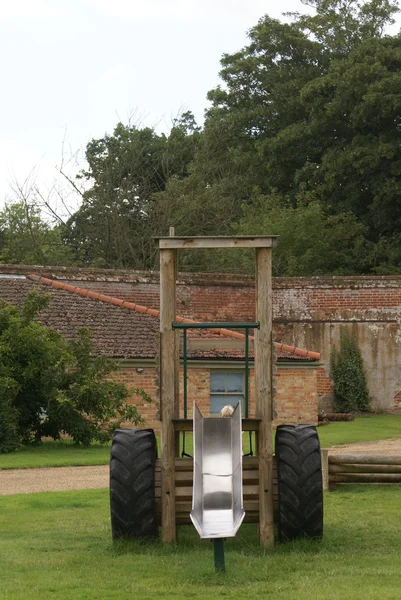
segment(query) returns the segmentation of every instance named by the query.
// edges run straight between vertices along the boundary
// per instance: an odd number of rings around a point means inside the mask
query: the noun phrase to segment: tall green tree
[[[252,212],[245,210],[244,215],[237,226],[236,233],[248,235],[279,235],[279,242],[273,253],[273,274],[279,276],[309,276],[330,274],[337,275],[348,275],[363,269],[369,248],[364,236],[366,228],[358,222],[353,214],[347,212],[331,215],[314,199],[305,194],[298,197],[296,207],[288,200],[273,194],[269,196],[260,195],[255,200]],[[252,273],[254,268],[254,254],[242,253],[235,257],[237,269]],[[234,260],[231,256],[227,260]]]
[[[401,217],[400,190],[400,130],[399,117],[401,110],[400,62],[401,37],[386,37],[386,28],[393,23],[399,5],[387,0],[376,0],[362,3],[355,0],[318,0],[308,3],[315,8],[315,15],[292,14],[292,22],[284,23],[266,16],[249,32],[250,44],[237,53],[223,56],[221,74],[223,84],[208,94],[212,105],[207,115],[201,144],[187,180],[169,183],[164,194],[165,204],[177,218],[179,233],[194,234],[241,232],[241,222],[248,233],[256,232],[248,224],[261,225],[259,195],[270,197],[275,194],[282,198],[284,214],[288,215],[288,202],[301,219],[305,211],[299,203],[299,196],[309,195],[334,222],[343,223],[346,215],[366,238],[365,255],[356,262],[354,247],[349,256],[341,252],[345,262],[335,268],[348,272],[389,272],[398,270],[396,246]],[[320,259],[318,272],[332,273],[332,261],[322,265]],[[304,251],[309,252],[307,239]]]
[[[185,114],[174,126],[169,136],[159,135],[151,129],[139,129],[119,124],[112,135],[91,142],[87,147],[88,171],[82,174],[92,184],[85,194],[82,206],[69,223],[64,236],[81,262],[116,267],[152,268],[157,264],[152,236],[167,232],[168,225],[174,225],[179,235],[203,235],[254,232],[253,228],[267,222],[261,213],[261,198],[278,198],[284,216],[272,220],[272,208],[266,208],[270,224],[275,223],[282,233],[292,220],[296,223],[313,216],[327,234],[338,228],[338,235],[329,235],[332,250],[347,228],[356,232],[352,243],[339,253],[336,260],[317,260],[316,272],[392,273],[400,271],[399,233],[401,224],[400,131],[401,97],[401,35],[389,36],[385,34],[399,9],[395,0],[310,0],[307,4],[315,10],[313,14],[291,14],[288,23],[265,16],[249,31],[249,43],[236,53],[224,55],[221,61],[222,84],[208,94],[211,105],[206,114],[204,129],[200,132],[190,113]],[[194,269],[225,268],[227,262],[218,252],[212,258],[193,253],[182,257],[181,267]],[[306,240],[304,263],[298,256],[296,272],[305,267],[310,274],[315,235]],[[288,261],[282,260],[283,273],[291,272]],[[363,245],[363,254],[358,261],[354,255]]]
[[[72,251],[62,242],[60,226],[52,227],[42,219],[39,208],[24,201],[8,204],[0,213],[0,262],[13,264],[60,265],[68,265],[73,263]]]
[[[168,179],[182,179],[186,177],[198,143],[199,131],[192,114],[188,111],[175,121],[169,136],[160,135],[150,128],[141,129],[119,123],[112,134],[90,142],[85,150],[89,169],[79,175],[93,185],[83,194],[82,206],[68,223],[64,233],[65,239],[72,247],[78,259],[84,264],[91,263],[99,266],[116,267],[152,268],[156,258],[153,237],[168,226],[163,220],[164,213],[154,209],[153,196],[164,189]]]

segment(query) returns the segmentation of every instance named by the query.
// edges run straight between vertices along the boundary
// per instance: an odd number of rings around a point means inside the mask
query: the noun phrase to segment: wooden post
[[[329,488],[329,470],[328,453],[328,449],[321,449],[321,456],[322,474],[323,490],[328,492]]]
[[[175,542],[176,538],[175,491],[175,441],[174,428],[172,419],[177,418],[176,379],[177,370],[176,361],[176,336],[172,326],[176,316],[176,249],[162,249],[160,253],[160,317],[161,349],[160,353],[161,369],[160,411],[161,419],[161,471],[162,495],[161,499],[162,519],[162,536],[165,543]]]
[[[256,417],[262,419],[259,426],[259,441],[258,445],[259,465],[259,536],[261,545],[265,547],[274,545],[273,485],[273,461],[272,402],[272,265],[271,248],[256,248],[256,320],[260,322],[260,329],[255,331],[255,401]]]

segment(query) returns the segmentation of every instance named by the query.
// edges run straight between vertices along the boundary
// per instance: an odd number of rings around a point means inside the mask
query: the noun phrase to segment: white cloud
[[[219,19],[225,19],[231,21],[244,18],[244,0],[231,0],[222,2],[217,0],[89,0],[90,4],[97,10],[110,16],[140,19],[172,18],[177,20],[192,21],[196,25],[196,20]],[[260,16],[268,10],[265,0],[248,0],[246,11]]]
[[[48,0],[0,0],[0,19],[7,18],[42,18],[63,16],[64,12],[64,9],[57,0],[52,1]]]

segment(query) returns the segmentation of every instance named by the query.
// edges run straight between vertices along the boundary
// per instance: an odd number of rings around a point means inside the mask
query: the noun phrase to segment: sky
[[[16,199],[15,187],[21,187],[27,195],[36,185],[44,199],[50,198],[60,211],[62,202],[74,209],[75,195],[65,196],[66,182],[57,174],[60,167],[71,177],[84,165],[85,146],[92,139],[111,133],[118,122],[154,127],[167,133],[174,118],[183,110],[192,110],[200,124],[207,104],[206,93],[219,83],[219,62],[223,53],[235,52],[247,43],[246,33],[265,14],[279,18],[282,12],[307,10],[300,0],[180,0],[0,0],[0,53],[2,65],[2,91],[0,103],[0,210],[7,201]]]

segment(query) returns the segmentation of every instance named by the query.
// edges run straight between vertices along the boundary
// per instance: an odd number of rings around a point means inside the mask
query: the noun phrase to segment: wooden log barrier
[[[358,484],[367,485],[401,485],[401,456],[366,455],[362,454],[352,455],[343,455],[333,454],[328,457],[329,477],[329,485],[330,489],[334,489],[340,486],[346,486]]]
[[[358,454],[354,455],[346,454],[329,454],[329,464],[396,464],[401,464],[401,456],[370,455],[366,454]]]
[[[401,464],[390,465],[388,464],[357,464],[354,463],[350,464],[329,464],[329,474],[348,473],[397,473],[401,474]]]
[[[394,483],[401,484],[401,474],[385,473],[342,473],[338,474],[331,475],[331,482],[336,483],[346,482],[365,483],[371,483],[369,482],[380,483],[382,482],[387,483]]]

